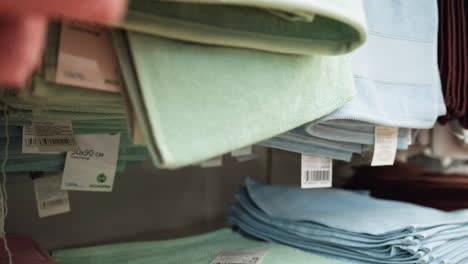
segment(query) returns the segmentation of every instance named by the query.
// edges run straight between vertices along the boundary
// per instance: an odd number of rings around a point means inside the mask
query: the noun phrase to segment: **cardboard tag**
[[[58,58],[56,81],[58,83],[112,92],[120,92],[121,83],[117,60],[114,54],[110,30],[102,26],[73,21],[64,21],[61,28],[60,43]]]
[[[23,126],[22,153],[54,153],[65,152],[73,150],[78,150],[79,148],[76,142],[72,127],[71,121],[32,121],[32,125],[27,126]]]
[[[318,156],[309,155],[301,154],[301,188],[327,188],[332,187],[332,177],[333,163],[332,159],[327,158]]]
[[[252,248],[250,249],[242,249],[228,250],[224,251],[213,259],[209,264],[260,264],[262,261],[268,250],[269,249],[263,248]]]
[[[41,218],[54,215],[62,214],[70,211],[70,204],[69,199],[68,192],[60,189],[62,177],[62,173],[52,173],[36,179],[33,181],[34,185],[36,199],[39,217]]]
[[[218,157],[208,160],[204,162],[200,163],[200,167],[204,168],[217,167],[221,167],[223,163],[222,156],[221,156],[219,157]]]
[[[243,148],[235,150],[231,152],[231,156],[235,157],[244,156],[252,155],[252,146],[248,146]]]
[[[371,166],[384,166],[393,165],[395,160],[397,149],[397,144],[399,127],[395,127],[375,126],[375,140],[374,151]]]
[[[82,135],[76,136],[76,138],[81,150],[67,153],[61,188],[65,190],[94,191],[107,192],[112,191],[118,158],[120,139],[120,134],[111,135],[107,134],[101,134],[97,135]]]

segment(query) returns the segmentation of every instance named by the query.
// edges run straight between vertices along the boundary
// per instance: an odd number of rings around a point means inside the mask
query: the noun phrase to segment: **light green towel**
[[[114,40],[126,86],[133,106],[142,125],[143,133],[154,161],[161,167],[174,168],[200,162],[269,138],[321,117],[335,110],[353,98],[355,89],[348,56],[311,56],[285,55],[252,50],[201,45],[176,41],[139,33],[114,31]]]
[[[129,30],[142,32],[179,40],[224,46],[248,48],[282,53],[297,54],[316,54],[333,55],[347,53],[362,45],[366,38],[366,27],[362,1],[358,0],[233,0],[226,1],[219,0],[130,0],[127,15],[121,26]]]
[[[53,252],[53,257],[61,264],[120,264],[124,263],[129,264],[208,264],[219,254],[227,250],[257,248],[266,248],[268,250],[261,264],[344,264],[344,262],[326,258],[288,247],[277,244],[261,242],[247,239],[238,234],[226,229],[221,230],[203,235],[194,236],[185,238],[163,241],[128,243],[77,249],[61,250]]]

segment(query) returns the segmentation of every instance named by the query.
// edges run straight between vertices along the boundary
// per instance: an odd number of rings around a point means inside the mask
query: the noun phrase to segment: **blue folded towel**
[[[463,246],[468,240],[468,209],[449,213],[406,203],[372,198],[366,194],[336,189],[324,189],[304,190],[291,186],[259,184],[248,178],[245,187],[239,188],[236,194],[236,204],[231,206],[230,222],[240,227],[242,232],[261,239],[285,244],[305,250],[359,263],[458,263],[468,257],[468,253]]]
[[[437,35],[438,23],[437,2],[433,0],[416,0],[412,1],[398,0],[384,0],[380,1],[364,0],[364,7],[369,29],[367,42],[361,47],[351,54],[354,78],[357,91],[356,97],[336,111],[322,118],[313,121],[303,127],[313,137],[309,138],[306,145],[298,147],[294,140],[282,141],[281,149],[309,154],[314,153],[331,158],[345,160],[336,153],[331,154],[316,147],[316,137],[341,142],[351,142],[372,145],[374,141],[374,125],[391,126],[405,128],[429,128],[433,126],[438,116],[444,115],[446,111],[442,96],[437,60]],[[400,137],[398,141],[398,149],[406,149],[408,142],[404,134],[408,132],[400,129]],[[347,149],[342,152],[342,157],[349,157],[351,151]],[[265,145],[274,147],[275,140],[267,141]]]

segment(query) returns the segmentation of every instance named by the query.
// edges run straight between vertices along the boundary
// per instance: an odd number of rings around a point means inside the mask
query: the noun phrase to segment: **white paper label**
[[[222,158],[222,156],[218,157],[208,160],[204,162],[200,163],[200,167],[204,168],[217,167],[221,167],[223,163]]]
[[[464,129],[463,130],[463,140],[464,144],[468,144],[468,130]]]
[[[240,249],[230,250],[224,251],[213,259],[209,264],[260,264],[262,261],[268,250],[269,249],[263,248],[252,248],[250,249]]]
[[[408,129],[408,145],[412,145],[413,143],[413,131],[412,129]]]
[[[393,165],[395,160],[397,149],[397,144],[399,127],[395,127],[375,126],[375,143],[373,156],[371,166],[384,166]]]
[[[32,121],[32,125],[23,126],[22,153],[54,153],[65,152],[79,149],[74,136],[71,121]]]
[[[112,191],[118,157],[120,138],[120,134],[113,135],[105,134],[97,135],[78,135],[76,138],[81,150],[67,153],[63,175],[62,185],[62,189],[67,190],[92,191],[108,192]]]
[[[332,171],[333,165],[332,159],[327,158],[318,156],[308,155],[303,154],[301,157],[301,188],[325,188],[332,187]]]
[[[63,21],[61,31],[59,52],[58,57],[56,82],[59,83],[112,92],[119,92],[121,83],[119,73],[118,64],[113,49],[110,30],[101,26],[77,22]]]
[[[252,155],[252,146],[248,146],[237,150],[232,151],[231,154],[234,157],[245,156]]]
[[[69,199],[68,192],[60,189],[62,177],[62,173],[56,173],[52,174],[46,174],[46,176],[33,180],[37,204],[38,212],[40,218],[65,213],[70,211],[70,204]]]

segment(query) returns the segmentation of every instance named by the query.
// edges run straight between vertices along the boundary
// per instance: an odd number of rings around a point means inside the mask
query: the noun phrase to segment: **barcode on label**
[[[305,181],[308,182],[314,182],[329,181],[330,179],[330,171],[314,171],[308,170],[306,171],[305,172]]]
[[[76,143],[74,138],[28,138],[24,140],[25,145],[75,145]]]
[[[57,199],[59,200],[44,201],[40,203],[40,208],[42,209],[46,209],[52,207],[60,206],[69,201],[66,199]]]
[[[303,154],[301,158],[301,188],[325,188],[332,187],[332,175],[333,167],[332,160],[328,158],[317,156]]]
[[[82,73],[78,72],[74,72],[66,71],[65,70],[64,75],[69,78],[74,79],[85,81],[86,80],[85,76]]]

